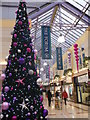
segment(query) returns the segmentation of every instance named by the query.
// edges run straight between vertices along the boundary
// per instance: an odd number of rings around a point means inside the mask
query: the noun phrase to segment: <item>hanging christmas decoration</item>
[[[77,71],[79,71],[79,67],[78,62],[79,64],[78,52],[78,44],[74,44],[74,52],[76,60],[77,67]]]

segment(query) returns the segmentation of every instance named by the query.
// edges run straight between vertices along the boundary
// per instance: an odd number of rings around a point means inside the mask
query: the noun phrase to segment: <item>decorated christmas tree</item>
[[[41,94],[41,89],[37,82],[39,78],[35,66],[35,57],[36,59],[34,52],[35,52],[32,46],[32,41],[30,35],[29,23],[28,18],[26,6],[26,3],[23,1],[21,1],[19,5],[18,9],[16,12],[17,16],[16,18],[16,22],[12,36],[12,40],[11,47],[9,53],[8,61],[5,73],[1,75],[1,78],[3,82],[2,87],[2,110],[1,119],[4,120],[45,120],[48,113],[49,112],[45,109],[44,108],[43,103],[42,105],[43,98]]]

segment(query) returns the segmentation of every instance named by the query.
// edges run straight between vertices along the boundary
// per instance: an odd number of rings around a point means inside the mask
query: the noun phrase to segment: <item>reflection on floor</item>
[[[45,108],[48,109],[49,114],[48,117],[49,118],[88,118],[88,106],[83,105],[74,103],[72,102],[68,102],[66,106],[65,106],[63,102],[62,106],[62,110],[60,109],[55,109],[55,102],[53,101],[52,100],[51,107],[48,107],[48,103],[47,99],[43,101],[43,103]],[[0,108],[0,112],[1,114],[1,110]]]
[[[52,100],[51,107],[48,107],[48,102],[49,101],[45,100],[43,102],[45,108],[48,109],[49,113],[48,118],[88,118],[88,106],[83,105],[74,103],[72,102],[67,102],[67,103],[66,107],[63,102],[62,106],[62,110],[60,109],[55,109],[55,102],[53,101]]]

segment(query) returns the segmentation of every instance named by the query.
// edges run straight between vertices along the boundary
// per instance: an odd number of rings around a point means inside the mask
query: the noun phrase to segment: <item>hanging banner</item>
[[[48,64],[46,67],[46,78],[50,78],[50,68]]]
[[[50,26],[43,26],[41,27],[42,31],[42,59],[51,59],[51,39],[50,30]]]
[[[57,69],[59,70],[63,70],[63,66],[62,53],[62,48],[61,47],[57,47],[56,49],[57,61]]]

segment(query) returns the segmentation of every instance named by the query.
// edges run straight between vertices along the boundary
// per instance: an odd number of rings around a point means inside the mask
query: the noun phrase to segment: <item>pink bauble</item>
[[[39,107],[42,109],[42,106]]]
[[[3,81],[5,79],[6,75],[5,74],[1,74],[1,80]]]
[[[14,34],[14,38],[17,38],[17,34]]]
[[[22,25],[22,21],[19,21],[18,24],[21,25]]]
[[[24,6],[22,3],[22,8]]]
[[[24,44],[24,47],[28,46],[26,45],[28,44]]]
[[[9,103],[7,102],[3,102],[2,105],[2,110],[7,110],[9,107]]]
[[[17,120],[17,116],[13,116],[12,119],[13,120]]]
[[[24,67],[23,70],[24,71],[27,69]]]
[[[29,48],[27,48],[27,52],[29,52],[30,54],[31,50],[30,48]]]
[[[34,56],[34,60],[36,60],[36,56]]]
[[[3,102],[4,101],[7,99],[3,98]]]
[[[74,48],[77,48],[78,46],[78,44],[74,44]]]
[[[13,87],[10,89],[13,90]]]
[[[2,101],[2,97],[0,95],[0,103]]]
[[[17,60],[17,57],[15,57],[15,60]]]

